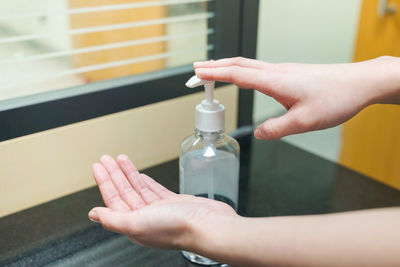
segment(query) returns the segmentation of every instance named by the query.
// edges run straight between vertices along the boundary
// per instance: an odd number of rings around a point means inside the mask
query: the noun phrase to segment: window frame
[[[0,142],[11,139],[55,128],[142,106],[202,91],[199,89],[186,89],[183,85],[193,73],[192,65],[187,65],[174,68],[107,80],[69,88],[52,91],[6,100],[0,102]],[[256,52],[258,17],[259,0],[215,0],[209,3],[209,9],[215,12],[215,17],[209,20],[209,24],[215,28],[215,33],[208,40],[215,45],[215,49],[209,53],[209,58],[215,59],[240,56],[255,58]],[[253,90],[239,90],[238,127],[252,124],[253,96]],[[222,83],[217,83],[218,88]]]

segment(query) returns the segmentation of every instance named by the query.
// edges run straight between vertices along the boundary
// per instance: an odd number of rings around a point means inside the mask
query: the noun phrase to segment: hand
[[[312,64],[296,64],[292,63],[274,64],[243,58],[231,58],[205,62],[198,62],[194,63],[196,75],[204,80],[214,80],[234,83],[240,87],[247,89],[251,88],[272,97],[285,107],[288,112],[281,117],[268,119],[255,130],[255,136],[259,139],[278,139],[287,135],[336,126],[348,120],[366,106],[380,101],[379,97],[382,97],[397,90],[397,99],[400,99],[399,76],[399,59],[384,57],[359,63],[322,65]]]
[[[110,156],[101,156],[101,163],[93,164],[93,172],[103,198],[108,208],[96,207],[89,212],[90,219],[99,222],[108,230],[127,235],[133,242],[157,248],[178,249],[189,250],[220,262],[240,266],[320,266],[329,263],[336,266],[356,266],[360,265],[383,266],[400,266],[398,248],[400,233],[398,226],[400,219],[399,207],[372,211],[347,212],[340,214],[254,218],[239,217],[230,206],[221,202],[193,196],[176,194],[168,190],[144,174],[140,174],[126,155],[119,155],[117,164]],[[369,240],[374,240],[375,246],[371,246]]]
[[[141,174],[126,155],[119,155],[116,163],[111,156],[105,155],[101,157],[100,163],[96,163],[92,166],[93,174],[107,208],[98,207],[93,209],[89,212],[89,219],[101,223],[105,229],[127,235],[133,242],[143,245],[157,248],[180,249],[190,249],[195,241],[201,238],[201,232],[194,226],[204,224],[207,218],[217,219],[227,217],[239,217],[229,205],[221,202],[195,196],[177,194],[170,191],[145,174]]]

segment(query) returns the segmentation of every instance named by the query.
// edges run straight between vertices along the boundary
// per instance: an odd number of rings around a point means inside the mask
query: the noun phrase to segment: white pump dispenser
[[[196,106],[195,123],[197,129],[204,132],[218,132],[224,130],[224,113],[225,109],[224,106],[214,99],[214,91],[215,81],[211,81],[203,80],[199,78],[195,75],[185,84],[187,87],[192,88],[199,86],[204,85],[205,89],[206,98],[201,103]]]

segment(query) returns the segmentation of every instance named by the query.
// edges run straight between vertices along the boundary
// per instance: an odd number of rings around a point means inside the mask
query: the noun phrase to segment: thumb
[[[304,126],[303,128],[299,122],[300,115],[298,115],[299,111],[292,109],[285,114],[279,117],[273,118],[267,120],[256,128],[254,135],[257,139],[264,140],[268,140],[279,139],[285,136],[292,134],[303,132],[306,130]]]
[[[119,233],[126,234],[128,233],[131,212],[123,212],[115,211],[109,208],[99,207],[91,209],[88,215],[90,220],[100,223],[106,230]]]

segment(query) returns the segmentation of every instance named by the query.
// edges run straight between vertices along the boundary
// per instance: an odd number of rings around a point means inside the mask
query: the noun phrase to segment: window
[[[181,87],[192,71],[191,65],[193,61],[242,55],[254,57],[257,27],[258,1],[230,0],[164,0],[160,1],[108,0],[95,1],[87,0],[39,0],[34,2],[27,0],[17,0],[0,2],[0,141],[148,104],[195,92]],[[252,92],[241,92],[240,105],[239,124],[251,123],[252,99]]]

